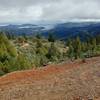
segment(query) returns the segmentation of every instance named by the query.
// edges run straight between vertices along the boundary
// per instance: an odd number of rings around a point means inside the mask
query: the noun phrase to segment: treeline
[[[70,39],[66,41],[64,41],[56,40],[53,34],[49,34],[48,38],[46,39],[41,36],[41,34],[37,34],[34,38],[34,36],[29,37],[31,36],[22,35],[24,36],[17,36],[17,37],[11,34],[6,34],[2,32],[0,34],[0,75],[4,75],[5,74],[13,71],[20,70],[31,69],[35,67],[45,66],[49,64],[56,63],[57,63],[68,60],[69,59],[73,60],[76,59],[85,59],[86,57],[90,57],[100,55],[100,36],[93,38],[89,38],[89,39],[85,41],[81,41],[79,37],[78,37],[74,39]]]
[[[83,41],[81,41],[79,37],[78,37],[74,39],[70,39],[67,41],[67,45],[69,48],[68,53],[68,57],[72,59],[76,59],[81,58],[83,59],[89,57],[95,56],[99,56],[100,54],[100,36],[98,36],[96,37],[88,38],[87,40]]]

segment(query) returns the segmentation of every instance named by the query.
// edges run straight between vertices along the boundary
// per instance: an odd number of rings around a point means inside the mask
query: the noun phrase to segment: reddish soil
[[[85,64],[83,62],[78,60],[78,61],[64,63],[56,65],[49,65],[45,67],[38,69],[29,70],[10,73],[1,77],[0,78],[0,100],[99,100],[100,96],[100,57],[94,57],[96,58],[87,59]]]
[[[23,71],[19,71],[10,73],[0,78],[0,85],[4,84],[2,85],[7,84],[7,85],[13,83],[14,82],[18,82],[16,81],[20,82],[19,81],[24,79],[31,78],[35,80],[39,80],[44,78],[48,76],[49,75],[63,72],[65,70],[70,69],[74,67],[78,67],[80,64],[80,62],[78,62],[70,63],[72,62],[68,63],[66,65],[66,63],[59,65],[49,65],[45,67],[38,69],[29,70]]]

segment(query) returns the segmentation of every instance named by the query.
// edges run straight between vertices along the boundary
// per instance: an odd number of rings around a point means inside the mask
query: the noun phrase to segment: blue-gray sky
[[[81,20],[90,21],[99,21],[100,19],[100,0],[0,0],[0,23],[29,23],[43,21],[51,22],[56,21],[72,21],[70,20],[77,21]]]

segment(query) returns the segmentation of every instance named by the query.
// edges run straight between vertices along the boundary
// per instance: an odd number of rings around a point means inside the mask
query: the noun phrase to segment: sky
[[[74,21],[100,21],[100,0],[0,0],[0,23],[26,23],[43,22],[57,22]]]

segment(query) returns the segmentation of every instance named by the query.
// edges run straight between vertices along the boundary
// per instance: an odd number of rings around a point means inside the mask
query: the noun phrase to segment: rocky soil
[[[49,65],[45,67],[38,69],[29,70],[25,71],[14,72],[1,77],[0,78],[0,100],[100,100],[100,57],[97,57],[93,58],[87,59],[85,63],[79,60],[77,61],[64,63],[56,65]]]

